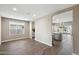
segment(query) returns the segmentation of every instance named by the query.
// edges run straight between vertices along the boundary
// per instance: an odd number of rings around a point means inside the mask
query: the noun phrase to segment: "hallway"
[[[55,46],[54,47],[50,47],[46,45],[36,41],[32,39],[23,39],[9,42],[3,43],[2,44],[0,47],[0,55],[71,55],[72,53],[72,40],[71,35],[68,35],[64,34],[63,37],[62,43],[61,41],[55,41]]]

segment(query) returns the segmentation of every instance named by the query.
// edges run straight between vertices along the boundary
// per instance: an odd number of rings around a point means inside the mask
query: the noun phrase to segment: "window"
[[[22,25],[18,25],[17,28],[17,34],[24,34],[24,26]]]
[[[24,21],[23,23],[19,22],[21,23],[17,22],[9,22],[9,34],[12,35],[17,35],[24,34]]]
[[[14,24],[10,24],[9,31],[10,35],[15,35],[17,32],[17,26]]]

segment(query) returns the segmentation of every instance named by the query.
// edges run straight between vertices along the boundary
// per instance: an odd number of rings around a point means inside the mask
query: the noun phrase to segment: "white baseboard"
[[[12,39],[1,41],[3,44],[3,42],[7,42],[16,40],[25,39],[27,37],[22,37],[24,38],[20,38]]]
[[[52,44],[48,44],[39,40],[34,39],[37,41],[44,44],[49,46],[52,47]]]
[[[72,53],[72,55],[78,55],[76,53]]]
[[[26,39],[24,38],[28,39],[25,37],[21,38],[19,38],[7,40],[1,41],[1,43],[6,42],[17,40]],[[35,41],[37,41],[44,44],[49,46],[52,47],[52,44],[48,44],[44,42],[37,40]],[[29,39],[30,39],[30,38],[29,37]]]

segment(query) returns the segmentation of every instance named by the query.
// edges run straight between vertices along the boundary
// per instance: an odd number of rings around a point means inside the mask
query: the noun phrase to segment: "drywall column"
[[[72,26],[73,32],[73,53],[78,54],[79,54],[79,5],[73,8],[73,28]]]
[[[35,40],[50,46],[52,46],[52,26],[51,22],[52,24],[51,20],[51,16],[46,16],[44,17],[43,17],[39,19],[38,18],[35,22]]]
[[[30,30],[29,35],[30,33],[30,38],[32,38],[32,21],[28,22],[30,23]]]
[[[0,17],[0,45],[1,43],[1,15]]]

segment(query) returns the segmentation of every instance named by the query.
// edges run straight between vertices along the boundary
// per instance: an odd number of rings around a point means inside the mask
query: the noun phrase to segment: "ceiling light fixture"
[[[33,14],[34,17],[37,15]]]
[[[13,8],[13,11],[17,11],[17,9],[15,8]]]

